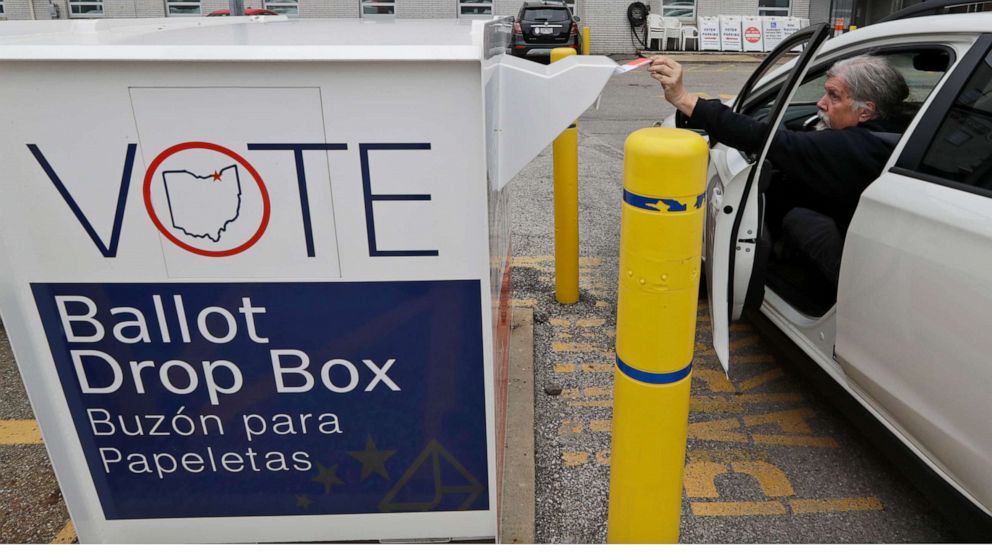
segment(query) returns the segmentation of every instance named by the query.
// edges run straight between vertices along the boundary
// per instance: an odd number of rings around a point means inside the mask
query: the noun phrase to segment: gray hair
[[[870,110],[867,102],[873,102],[875,106],[874,117],[885,118],[892,116],[897,110],[902,102],[910,93],[903,77],[883,57],[868,55],[860,55],[852,58],[837,61],[827,72],[827,78],[840,78],[846,83],[855,108]]]

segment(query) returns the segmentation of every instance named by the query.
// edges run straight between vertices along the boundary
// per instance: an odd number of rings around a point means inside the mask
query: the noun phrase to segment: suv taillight
[[[522,30],[521,26],[519,22],[515,22],[513,25],[513,34],[522,34]]]

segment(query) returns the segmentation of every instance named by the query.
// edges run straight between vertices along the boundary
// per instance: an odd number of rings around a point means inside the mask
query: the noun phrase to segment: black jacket
[[[893,150],[890,143],[872,133],[890,131],[885,122],[873,120],[849,128],[802,132],[781,129],[774,135],[768,157],[776,168],[783,172],[789,182],[805,189],[804,197],[810,201],[811,209],[832,217],[842,232],[846,230],[852,218],[862,191],[880,175]],[[759,154],[763,146],[760,142],[769,125],[744,115],[737,114],[719,101],[699,99],[689,122],[689,127],[705,129],[714,140],[745,152]]]

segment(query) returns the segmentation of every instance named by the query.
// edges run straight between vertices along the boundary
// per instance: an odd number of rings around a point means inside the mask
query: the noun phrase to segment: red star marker
[[[214,181],[221,181],[221,174],[217,171],[216,171],[210,176],[212,177]]]

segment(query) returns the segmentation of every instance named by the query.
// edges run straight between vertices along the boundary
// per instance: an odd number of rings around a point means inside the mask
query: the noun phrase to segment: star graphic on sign
[[[311,479],[314,482],[320,483],[324,486],[325,494],[329,494],[332,486],[337,485],[342,485],[345,483],[337,476],[336,472],[338,465],[334,465],[330,467],[325,467],[319,463],[317,463],[319,474]]]
[[[312,503],[312,502],[307,495],[296,496],[296,506],[303,510],[308,510]]]
[[[222,180],[220,172],[216,171],[215,171],[210,175],[213,179],[213,181],[220,181]]]
[[[352,451],[346,452],[351,456],[362,463],[361,480],[365,480],[370,475],[374,472],[389,481],[389,476],[384,463],[397,451],[389,450],[381,451],[377,449],[370,433],[367,439],[366,447],[364,451]]]

